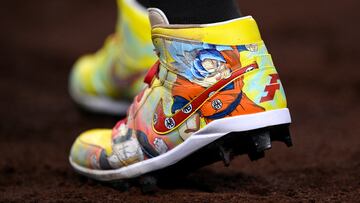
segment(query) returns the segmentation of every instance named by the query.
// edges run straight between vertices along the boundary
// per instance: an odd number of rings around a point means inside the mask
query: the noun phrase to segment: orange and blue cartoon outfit
[[[231,116],[261,112],[265,110],[250,100],[242,90],[244,84],[242,75],[240,78],[227,85],[223,88],[214,96],[203,105],[200,109],[201,116],[204,117],[207,123],[213,120]],[[183,77],[178,77],[173,87],[172,94],[173,92],[174,102],[172,108],[172,113],[182,108],[192,100],[207,88],[189,81]],[[232,71],[241,67],[239,52],[235,46],[232,50],[226,50],[219,52],[215,50],[211,50],[213,54],[216,53],[214,58],[219,59],[219,54],[221,54],[221,58],[226,62],[226,67]],[[194,73],[206,70],[203,68],[199,71],[191,71]],[[190,88],[183,88],[188,87]]]

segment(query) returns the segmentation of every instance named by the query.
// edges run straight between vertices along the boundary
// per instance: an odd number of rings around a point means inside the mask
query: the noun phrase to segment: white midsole
[[[100,96],[93,96],[83,93],[75,88],[72,88],[70,85],[69,91],[70,95],[75,102],[90,111],[97,113],[103,113],[113,115],[121,115],[126,114],[127,110],[131,103],[128,101],[122,101],[114,100],[108,97]]]
[[[133,178],[149,172],[167,167],[176,163],[195,151],[212,142],[232,132],[240,132],[271,126],[291,123],[291,118],[288,108],[273,110],[259,113],[237,116],[220,119],[213,121],[200,130],[195,133],[182,143],[173,149],[159,156],[146,160],[124,167],[118,169],[108,170],[99,170],[86,168],[77,164],[71,160],[71,156],[69,159],[71,165],[79,173],[97,180],[106,181]]]

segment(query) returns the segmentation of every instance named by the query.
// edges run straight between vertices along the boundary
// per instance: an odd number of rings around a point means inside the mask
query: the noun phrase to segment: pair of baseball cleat
[[[82,57],[74,66],[70,80],[70,93],[75,102],[90,111],[114,114],[127,114],[126,118],[118,122],[113,129],[97,129],[84,132],[76,140],[72,147],[69,159],[72,166],[76,171],[88,177],[102,181],[119,181],[131,179],[139,179],[143,186],[144,191],[151,191],[157,180],[153,178],[170,174],[179,175],[220,160],[227,166],[235,155],[248,154],[252,161],[264,157],[264,151],[271,148],[271,141],[282,141],[288,146],[292,145],[288,127],[291,121],[284,90],[272,60],[261,37],[255,20],[250,16],[212,24],[188,25],[170,24],[161,10],[152,8],[147,11],[133,0],[118,0],[120,13],[116,32],[107,39],[103,48],[95,54]]]

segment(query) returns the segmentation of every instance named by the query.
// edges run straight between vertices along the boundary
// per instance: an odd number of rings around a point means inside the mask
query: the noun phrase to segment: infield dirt
[[[67,157],[72,143],[79,133],[89,128],[111,128],[119,118],[90,115],[78,112],[67,94],[67,78],[72,65],[79,55],[93,51],[100,47],[107,34],[111,33],[116,19],[116,7],[114,1],[63,1],[47,0],[27,1],[15,0],[3,2],[0,14],[1,29],[0,36],[0,90],[1,94],[0,155],[0,202],[45,201],[79,201],[100,202],[109,201],[132,202],[251,202],[255,201],[276,202],[316,202],[320,201],[349,202],[360,202],[360,130],[359,126],[360,104],[360,71],[358,63],[360,51],[358,19],[360,19],[359,4],[357,0],[345,0],[335,4],[330,1],[289,1],[279,0],[255,2],[240,2],[243,13],[253,15],[260,26],[263,36],[273,57],[285,87],[293,119],[292,132],[294,145],[291,149],[280,143],[275,143],[264,159],[251,163],[246,156],[237,157],[227,169],[220,162],[201,169],[181,181],[163,187],[154,195],[142,195],[138,188],[132,187],[126,193],[76,175],[69,165]]]

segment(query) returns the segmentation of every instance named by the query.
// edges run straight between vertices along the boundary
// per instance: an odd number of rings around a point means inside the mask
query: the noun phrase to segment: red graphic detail
[[[212,86],[208,88],[194,99],[186,105],[185,104],[184,108],[189,105],[191,104],[193,109],[189,112],[185,113],[181,110],[177,111],[174,115],[170,116],[169,117],[164,114],[162,99],[158,104],[155,113],[157,115],[157,119],[156,123],[153,124],[154,128],[157,132],[157,133],[164,134],[170,130],[170,131],[176,129],[182,122],[190,117],[194,111],[196,111],[203,105],[205,101],[213,97],[215,94],[210,95],[210,93],[217,91],[222,88],[230,82],[236,78],[244,74],[248,70],[253,70],[258,68],[258,65],[255,63],[242,68],[238,69],[232,72],[231,76],[229,78],[221,80],[216,83]],[[167,118],[172,118],[175,122],[175,126],[170,129],[168,129],[165,125],[165,119]]]
[[[157,73],[158,72],[160,63],[159,60],[155,62],[155,63],[150,69],[144,79],[144,82],[150,85],[154,77]]]
[[[270,84],[278,83],[276,82],[280,79],[278,74],[270,74],[271,78]]]
[[[261,98],[260,103],[267,102],[265,101],[270,101],[274,99],[274,94],[275,96],[276,91],[280,89],[280,85],[281,84],[277,83],[279,79],[279,75],[277,74],[270,74],[269,76],[271,77],[270,84],[266,86],[264,92],[267,92],[267,95]]]
[[[117,122],[115,126],[113,127],[112,132],[112,137],[114,140],[114,137],[118,134],[119,130],[118,129],[122,124],[126,124],[127,122],[127,118],[123,119]]]

